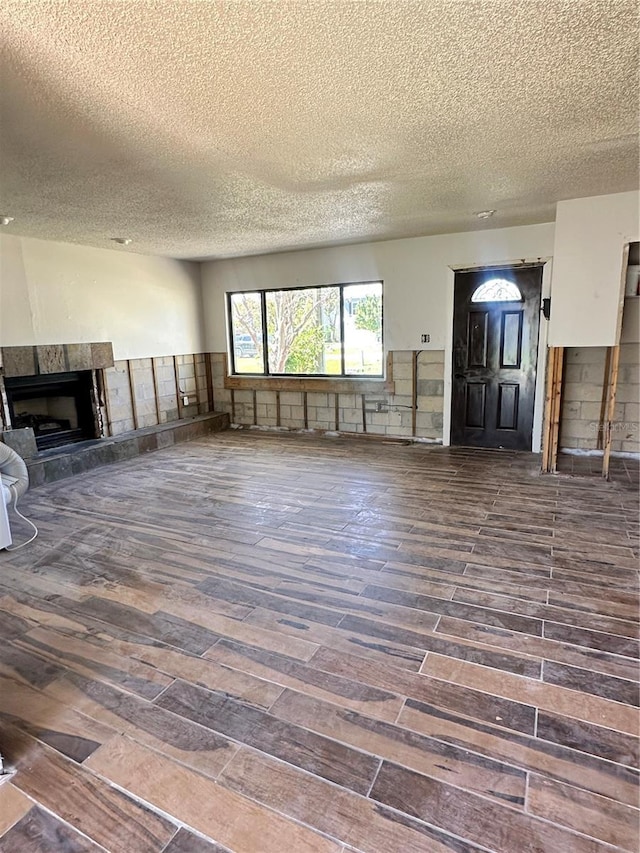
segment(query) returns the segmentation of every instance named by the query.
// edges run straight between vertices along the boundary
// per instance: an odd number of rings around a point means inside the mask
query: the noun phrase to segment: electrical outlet
[[[182,399],[184,407],[189,405],[189,397],[186,395],[184,395]]]
[[[424,343],[429,343],[430,341],[430,334],[422,334],[421,337],[421,342]]]

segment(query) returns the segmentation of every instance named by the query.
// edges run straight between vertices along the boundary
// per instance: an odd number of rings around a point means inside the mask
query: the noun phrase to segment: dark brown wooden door
[[[506,268],[457,273],[455,277],[451,443],[455,445],[490,447],[530,450],[532,437],[542,272],[542,266],[522,268]]]

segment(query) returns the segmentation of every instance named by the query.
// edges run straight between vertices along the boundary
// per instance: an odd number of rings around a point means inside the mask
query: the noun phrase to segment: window
[[[491,279],[478,287],[474,292],[471,299],[472,303],[486,302],[523,301],[521,293],[517,285],[505,279]]]
[[[382,315],[382,281],[277,290],[228,293],[232,370],[236,374],[324,376],[364,376],[381,377],[383,373]]]

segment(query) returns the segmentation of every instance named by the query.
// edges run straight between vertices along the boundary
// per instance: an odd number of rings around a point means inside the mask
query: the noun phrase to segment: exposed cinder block
[[[403,351],[398,350],[394,350],[392,353],[392,359],[393,363],[394,375],[395,377],[395,370],[397,365],[402,364],[410,364],[413,360],[413,351],[409,350]]]
[[[328,395],[325,393],[308,392],[307,396],[308,406],[327,407],[328,405]]]
[[[443,397],[423,396],[418,396],[417,400],[418,406],[418,411],[427,412],[442,411],[443,403]]]
[[[303,405],[303,396],[301,392],[281,392],[280,399],[282,405],[288,405],[299,406]]]
[[[403,380],[411,380],[413,375],[413,370],[412,363],[400,362],[397,363],[394,359],[393,370],[393,377],[394,381]]]
[[[445,354],[444,350],[423,350],[418,355],[418,365],[435,364],[442,364],[444,367]]]
[[[412,379],[408,379],[406,380],[396,380],[394,384],[395,384],[395,391],[396,395],[403,396],[410,396],[413,390]]]
[[[427,363],[429,364],[420,365],[418,372],[418,383],[422,380],[443,380],[444,374],[444,363]]]
[[[354,409],[356,406],[356,394],[338,394],[339,402],[339,408],[347,408]]]
[[[603,392],[602,388],[595,385],[587,385],[575,382],[567,382],[563,387],[563,400],[569,401],[600,402],[603,397]]]
[[[340,421],[345,423],[350,424],[362,423],[362,410],[355,408],[353,409],[341,409],[339,415]]]
[[[417,383],[417,389],[419,397],[443,397],[444,393],[444,380],[423,379],[419,379]]]

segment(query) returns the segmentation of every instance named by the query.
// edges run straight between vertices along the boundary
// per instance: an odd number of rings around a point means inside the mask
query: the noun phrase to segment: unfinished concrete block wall
[[[567,348],[563,385],[563,400],[559,443],[561,449],[600,450],[603,445],[603,429],[606,413],[605,371],[607,367],[607,347],[581,348]],[[622,343],[620,353],[620,361],[612,439],[612,452],[640,452],[639,406],[640,392],[640,350],[637,343]]]
[[[105,404],[104,408],[108,435],[119,435],[126,432],[191,417],[213,411],[213,397],[208,374],[207,354],[201,353],[115,361],[114,366],[103,370]]]
[[[229,413],[232,423],[240,425],[376,434],[394,437],[412,437],[442,440],[444,388],[444,351],[424,351],[417,354],[412,351],[390,352],[390,364],[395,393],[382,390],[375,393],[345,393],[341,390],[310,391],[314,380],[300,380],[301,390],[266,390],[257,386],[265,380],[257,379],[255,388],[236,389],[225,387],[226,358],[224,353],[211,353],[211,365],[216,411]],[[413,372],[416,357],[416,392],[414,397]]]

